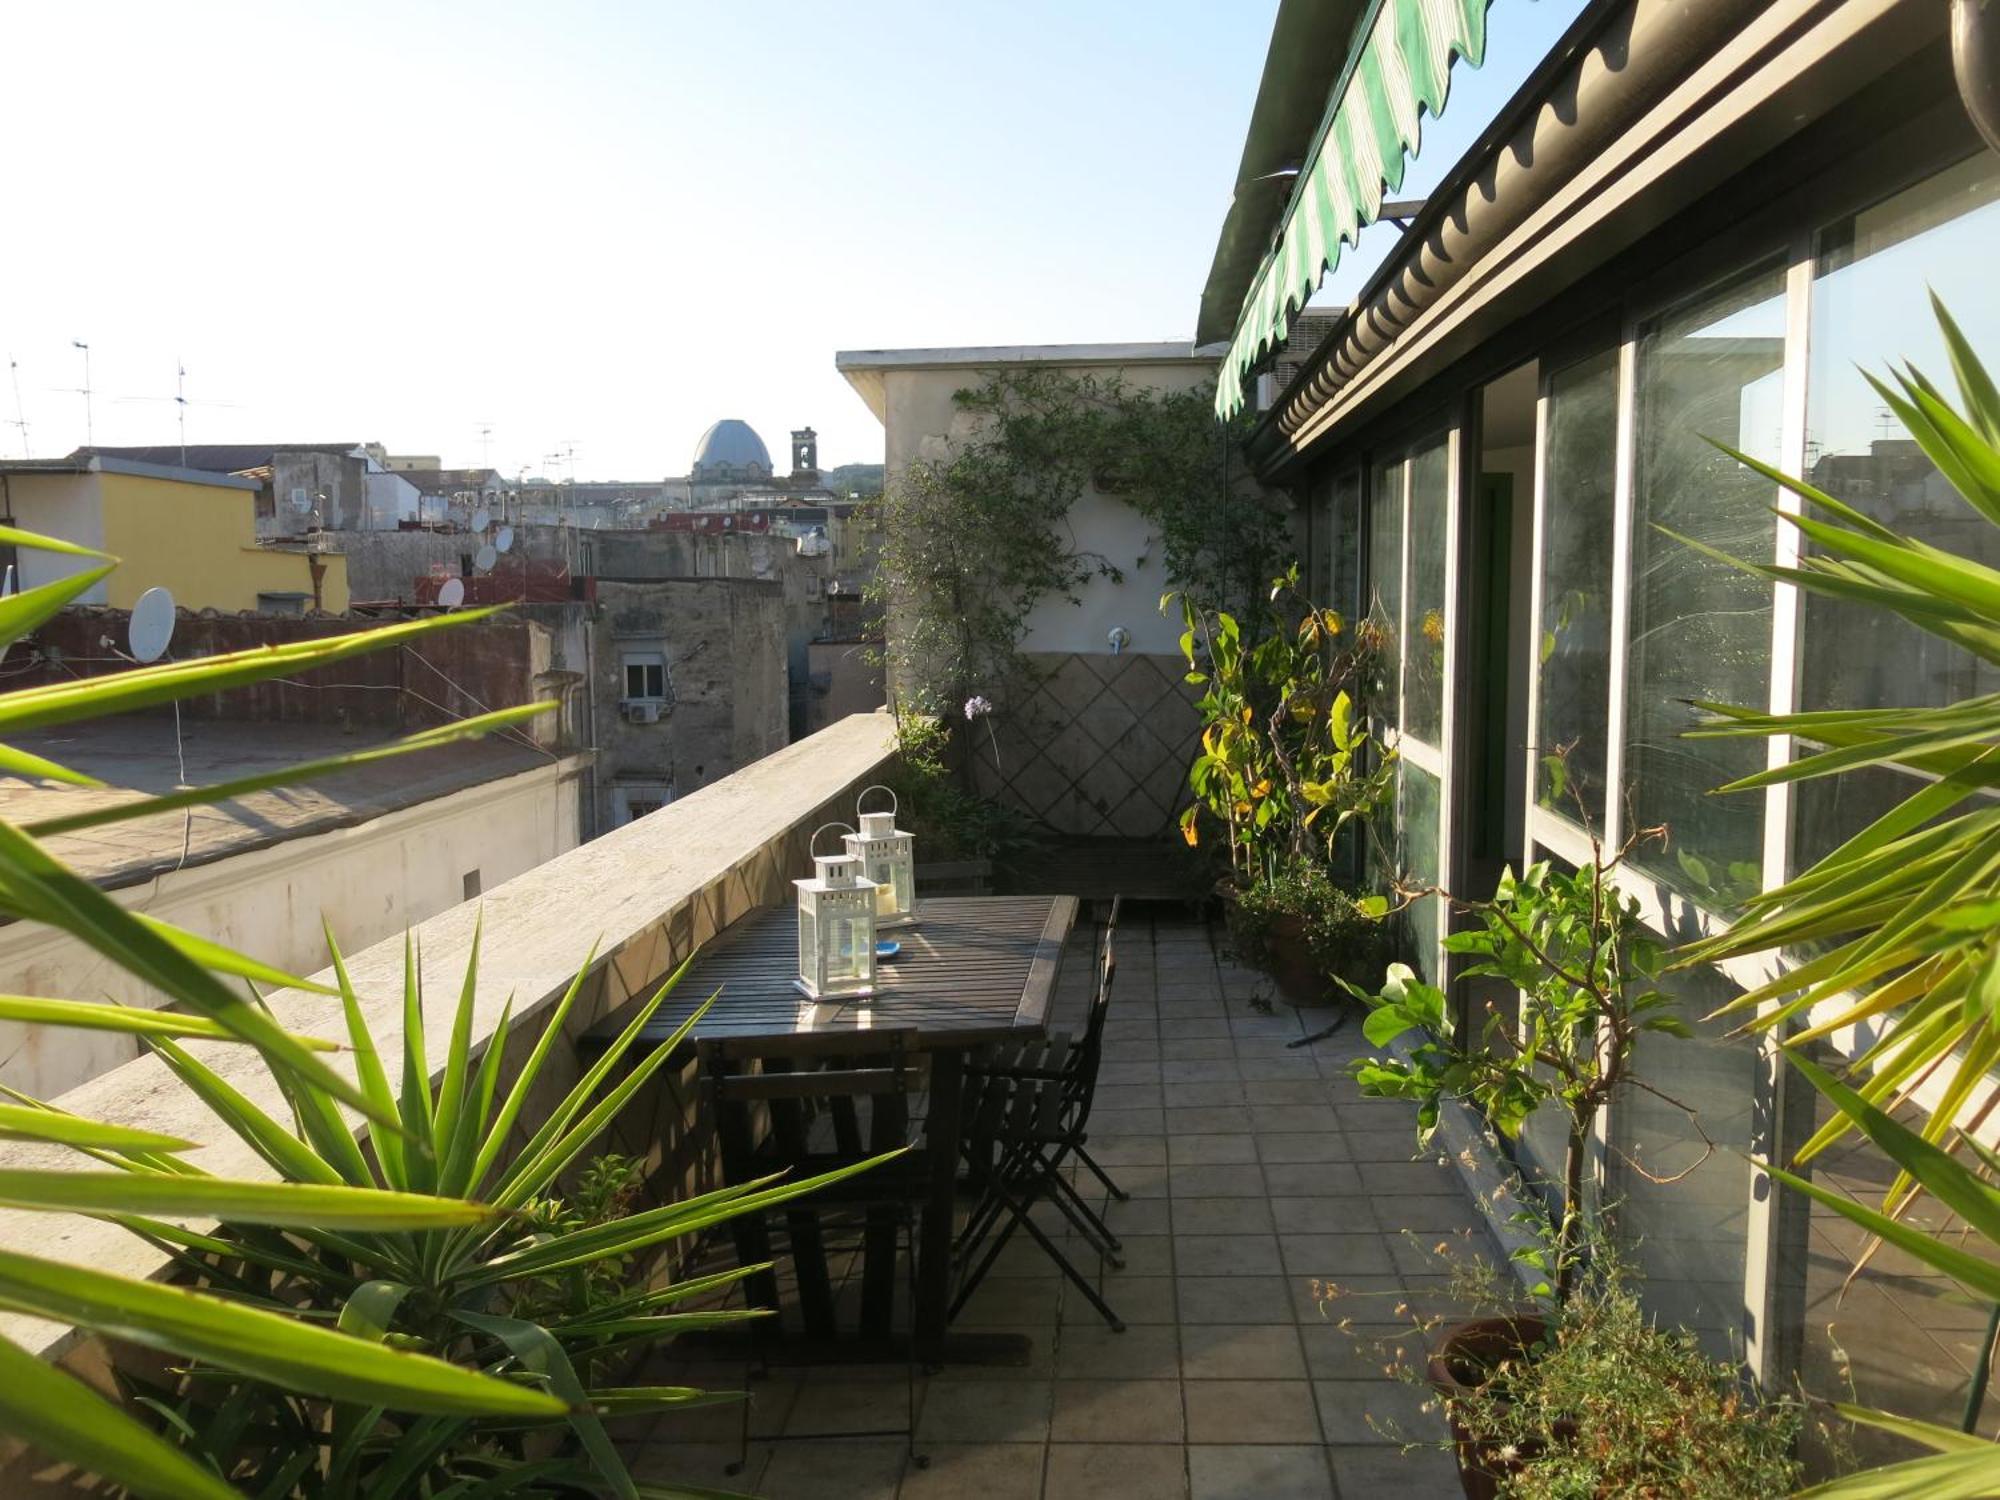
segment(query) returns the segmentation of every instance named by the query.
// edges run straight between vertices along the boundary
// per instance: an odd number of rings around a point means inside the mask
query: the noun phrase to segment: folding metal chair
[[[1038,1203],[1051,1203],[1105,1261],[1122,1268],[1121,1243],[1063,1170],[1073,1158],[1089,1169],[1116,1199],[1128,1197],[1087,1151],[1087,1129],[1101,1061],[1103,1031],[1115,975],[1114,942],[1120,902],[1115,899],[1098,948],[1098,981],[1081,1039],[1059,1030],[1042,1041],[991,1048],[971,1060],[965,1074],[967,1128],[961,1146],[985,1188],[955,1246],[962,1276],[950,1311],[954,1317],[977,1289],[1016,1230],[1024,1229],[1116,1332],[1126,1326],[1091,1283],[1031,1216]]]
[[[914,1027],[792,1038],[781,1057],[764,1056],[769,1045],[703,1037],[696,1045],[703,1092],[714,1114],[725,1181],[736,1185],[780,1170],[796,1181],[910,1144],[910,1099],[918,1073],[911,1055]],[[911,1153],[764,1212],[730,1220],[740,1265],[774,1261],[789,1249],[797,1280],[799,1308],[808,1338],[827,1342],[836,1338],[835,1299],[827,1259],[826,1221],[837,1216],[858,1219],[864,1253],[861,1310],[862,1330],[886,1334],[892,1321],[898,1241],[914,1307],[918,1210],[926,1187],[921,1154]],[[926,1461],[915,1454],[916,1354],[913,1330],[906,1345],[908,1422],[904,1427],[864,1432],[788,1433],[778,1440],[902,1436],[919,1466]],[[745,1280],[746,1300],[775,1312],[781,1306],[776,1271],[768,1268]],[[778,1351],[779,1322],[775,1315],[756,1324],[760,1372],[767,1374]],[[739,1470],[749,1444],[749,1404],[745,1401],[740,1436]],[[772,1222],[784,1225],[784,1244],[773,1247]]]

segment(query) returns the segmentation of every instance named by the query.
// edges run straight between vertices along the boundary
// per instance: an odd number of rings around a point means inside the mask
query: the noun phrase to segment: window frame
[[[628,703],[652,703],[665,704],[671,697],[671,684],[667,672],[666,652],[662,649],[621,650],[620,663],[623,693],[621,701]],[[635,694],[631,690],[635,668],[643,674],[639,680],[642,689],[651,685],[646,677],[654,672],[658,672],[658,693],[642,691]]]

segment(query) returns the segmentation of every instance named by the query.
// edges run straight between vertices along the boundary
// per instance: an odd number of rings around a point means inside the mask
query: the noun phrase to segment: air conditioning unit
[[[657,724],[660,718],[662,706],[657,700],[627,700],[622,705],[624,718],[628,723],[639,724]]]

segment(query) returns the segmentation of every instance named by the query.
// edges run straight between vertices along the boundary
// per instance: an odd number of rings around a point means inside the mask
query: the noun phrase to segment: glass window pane
[[[1666,825],[1670,842],[1647,844],[1637,862],[1707,908],[1728,914],[1761,885],[1762,796],[1755,793],[1716,798],[1713,788],[1763,767],[1766,751],[1761,741],[1684,739],[1699,716],[1690,699],[1766,706],[1772,621],[1772,586],[1685,546],[1676,536],[1688,537],[1736,557],[1764,560],[1774,555],[1776,488],[1711,445],[1713,439],[1771,463],[1779,459],[1785,330],[1782,270],[1749,273],[1646,328],[1639,349],[1626,775],[1637,827]]]
[[[1595,825],[1602,827],[1610,683],[1610,598],[1613,555],[1619,353],[1614,349],[1553,374],[1548,391],[1541,556],[1542,612],[1538,649],[1538,745],[1544,762],[1537,774],[1537,795],[1541,805],[1574,820],[1580,804]],[[1551,773],[1547,756],[1564,750],[1568,775],[1560,788]]]
[[[1674,976],[1672,983],[1682,1018],[1697,1031],[1695,1041],[1658,1033],[1642,1036],[1630,1070],[1650,1087],[1620,1086],[1609,1112],[1606,1193],[1618,1234],[1635,1260],[1645,1305],[1662,1323],[1686,1326],[1715,1358],[1740,1359],[1744,1351],[1744,1289],[1751,1168],[1760,1070],[1754,1042],[1726,1036],[1735,1020],[1701,1021],[1736,992],[1711,970],[1698,969]],[[1715,1148],[1711,1153],[1689,1121],[1690,1109]]]
[[[1405,731],[1431,746],[1441,746],[1446,632],[1446,544],[1451,481],[1448,442],[1443,438],[1413,453],[1409,461],[1408,562],[1409,598],[1406,613],[1407,640],[1402,723]]]
[[[1336,478],[1329,487],[1327,509],[1327,543],[1325,561],[1326,593],[1322,603],[1338,611],[1351,624],[1359,613],[1361,475],[1359,470],[1351,470]]]
[[[1955,1429],[1963,1417],[1972,1370],[1978,1367],[1989,1308],[1922,1261],[1898,1249],[1883,1249],[1849,1219],[1824,1204],[1804,1201],[1809,1227],[1801,1265],[1789,1270],[1804,1281],[1793,1336],[1802,1344],[1800,1373],[1806,1391],[1835,1395]],[[1811,1161],[1807,1172],[1818,1185],[1871,1208],[1879,1208],[1896,1175],[1893,1161],[1866,1140],[1851,1135]],[[1926,1194],[1904,1209],[1902,1220],[1954,1247],[1992,1261],[1993,1246]],[[1916,1455],[1916,1449],[1862,1428],[1849,1435],[1859,1458],[1873,1464]],[[1836,1113],[1826,1097],[1807,1087],[1801,1102],[1825,1126]],[[1830,1455],[1818,1450],[1809,1424],[1807,1462],[1821,1476],[1831,1471]],[[1907,1104],[1896,1116],[1908,1129],[1922,1128],[1923,1111]],[[1991,1433],[1994,1407],[1989,1399],[1979,1430]]]
[[[1381,642],[1380,665],[1381,677],[1374,693],[1374,710],[1381,723],[1392,726],[1399,722],[1399,696],[1404,476],[1402,461],[1378,465],[1373,474],[1370,498],[1369,578],[1368,620],[1374,625]]]
[[[2000,235],[2000,161],[1985,153],[1826,229],[1820,237],[1812,298],[1807,430],[1808,476],[1814,484],[1903,534],[2000,567],[2000,532],[1961,500],[1894,419],[1863,376],[1908,359],[1948,391],[1956,391],[1928,295],[1935,289],[1976,350],[1989,360],[2000,359],[2000,286],[1993,277],[1994,246]],[[2000,689],[2000,669],[1883,611],[1806,595],[1800,705],[1807,710],[1898,705],[1939,705]],[[1795,868],[1812,862],[1909,794],[1913,783],[1895,772],[1874,772],[1801,785],[1794,824]]]
[[[1398,780],[1397,832],[1399,853],[1406,883],[1426,888],[1439,883],[1439,850],[1441,807],[1440,787],[1436,778],[1407,760],[1401,761]],[[1441,896],[1425,897],[1408,908],[1408,921],[1417,970],[1427,978],[1436,979],[1438,945],[1441,939],[1440,920]]]

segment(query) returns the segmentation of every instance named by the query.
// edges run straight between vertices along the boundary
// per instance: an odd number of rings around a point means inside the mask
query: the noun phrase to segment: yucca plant
[[[1882,766],[1914,774],[1922,783],[1911,796],[1789,882],[1750,899],[1744,918],[1725,933],[1683,951],[1683,964],[1795,948],[1812,954],[1724,1009],[1744,1016],[1744,1030],[1778,1032],[1794,1064],[1835,1107],[1836,1116],[1797,1153],[1803,1163],[1855,1129],[1891,1156],[1900,1170],[1879,1207],[1865,1206],[1778,1167],[1773,1176],[1956,1280],[1978,1301],[2000,1305],[2000,1195],[1986,1179],[1999,1163],[1973,1139],[1966,1109],[2000,1057],[2000,800],[2000,694],[1983,694],[1943,707],[1888,707],[1774,715],[1735,705],[1701,704],[1712,716],[1695,734],[1712,737],[1795,735],[1808,748],[1789,763],[1719,789],[1730,793]],[[1724,559],[1745,570],[1826,597],[1888,611],[1990,664],[2000,664],[2000,571],[1901,534],[1799,479],[1725,449],[1806,502],[1805,514],[1782,516],[1814,550],[1789,569]],[[1958,408],[1920,371],[1910,366],[1870,383],[1963,502],[1989,525],[2000,526],[2000,391],[1940,301],[1932,298],[1960,395]],[[1934,1449],[1932,1456],[1832,1482],[1808,1493],[1829,1496],[1981,1496],[2000,1493],[2000,1445],[1961,1431],[1843,1405],[1843,1414]],[[1933,1195],[1985,1241],[1986,1255],[1911,1227],[1903,1213],[1920,1191]],[[1813,1065],[1803,1049],[1843,1028],[1867,1022],[1880,1034],[1837,1078]],[[1926,1123],[1912,1131],[1891,1117],[1927,1084],[1933,1089]]]
[[[402,1079],[393,1093],[351,983],[322,986],[125,908],[64,866],[38,841],[53,834],[209,803],[506,728],[555,706],[513,708],[308,765],[19,827],[0,818],[0,915],[65,930],[152,987],[165,1009],[36,996],[0,996],[0,1018],[123,1033],[145,1040],[269,1170],[258,1180],[219,1178],[184,1160],[195,1141],[78,1117],[17,1094],[0,1109],[0,1136],[75,1152],[74,1165],[0,1165],[0,1205],[99,1216],[159,1245],[202,1285],[161,1284],[14,1251],[0,1252],[0,1305],[161,1352],[187,1370],[177,1396],[156,1406],[173,1437],[0,1338],[0,1431],[137,1494],[167,1500],[240,1500],[239,1479],[273,1500],[296,1494],[404,1495],[449,1472],[436,1494],[528,1493],[570,1482],[600,1493],[639,1493],[603,1437],[604,1416],[695,1400],[688,1392],[588,1391],[568,1351],[593,1355],[690,1326],[662,1309],[722,1283],[632,1293],[558,1327],[515,1316],[531,1288],[812,1186],[759,1184],[561,1234],[532,1210],[632,1094],[609,1074],[638,1034],[630,1029],[555,1111],[524,1129],[528,1087],[519,1076],[502,1092],[505,1028],[479,1056],[471,1045],[471,967],[436,1089],[424,1045],[414,960],[405,994]],[[0,694],[0,737],[145,708],[310,670],[490,614],[468,613]],[[107,574],[118,560],[76,545],[1,526],[0,543],[76,557],[78,573],[0,600],[0,651],[13,646]],[[293,1118],[282,1122],[256,1106],[183,1043],[248,1045],[258,1050]],[[256,985],[296,987],[337,998],[348,1034],[344,1043],[287,1032],[263,1005]],[[0,773],[77,784],[91,779],[41,756],[0,743]],[[581,1456],[531,1454],[506,1434],[538,1426],[574,1430]],[[575,985],[545,1026],[522,1072],[529,1083],[543,1065],[576,994]],[[213,1393],[199,1427],[176,1408]],[[633,1071],[649,1075],[668,1055],[658,1048]],[[368,1146],[358,1144],[349,1112],[366,1122]]]
[[[241,1306],[291,1310],[371,1345],[446,1359],[455,1370],[491,1372],[560,1404],[551,1411],[438,1411],[277,1378],[263,1370],[201,1355],[171,1398],[150,1398],[181,1446],[248,1494],[387,1500],[409,1494],[641,1493],[606,1433],[604,1420],[740,1398],[740,1394],[593,1383],[621,1350],[760,1315],[753,1310],[680,1307],[691,1299],[710,1302],[761,1265],[655,1286],[635,1268],[647,1253],[745,1212],[758,1212],[863,1167],[791,1184],[765,1179],[593,1223],[576,1222],[547,1201],[580,1168],[621,1109],[668,1063],[703,1010],[626,1066],[639,1035],[681,977],[669,977],[555,1107],[529,1114],[529,1104],[593,966],[588,958],[544,1022],[510,1084],[501,1078],[512,1027],[505,1011],[482,1055],[472,1044],[479,942],[474,936],[437,1085],[423,1042],[426,1011],[417,955],[406,946],[401,1071],[393,1086],[338,948],[333,964],[359,1084],[375,1108],[397,1123],[358,1145],[331,1095],[278,1071],[292,1118],[273,1119],[174,1040],[155,1037],[151,1045],[208,1110],[295,1191],[319,1193],[334,1221],[255,1228],[223,1209],[224,1230],[198,1234],[168,1225],[119,1194],[171,1205],[195,1178],[178,1156],[156,1149],[101,1153],[123,1173],[80,1206],[108,1213],[173,1256],[206,1292]],[[430,1204],[474,1199],[451,1224],[340,1222],[342,1198],[355,1194]],[[566,1425],[575,1440],[555,1454],[527,1438],[534,1428]]]

